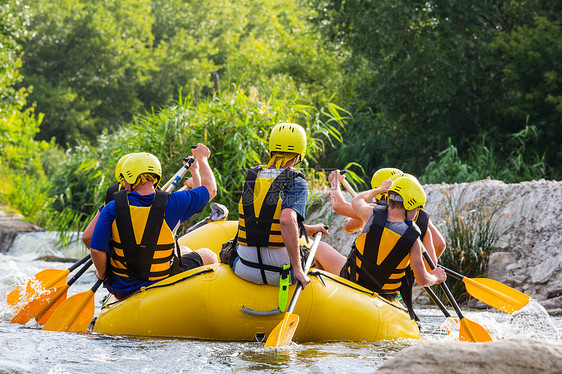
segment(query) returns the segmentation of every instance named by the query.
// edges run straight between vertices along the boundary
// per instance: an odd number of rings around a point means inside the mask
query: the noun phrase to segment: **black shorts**
[[[203,261],[201,257],[197,252],[194,251],[187,254],[181,256],[181,271],[186,271],[194,268],[199,267],[204,265]]]

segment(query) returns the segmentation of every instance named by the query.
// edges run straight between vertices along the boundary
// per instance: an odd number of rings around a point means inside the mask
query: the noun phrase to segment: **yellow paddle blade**
[[[36,320],[38,324],[43,324],[47,322],[47,321],[60,305],[66,300],[67,296],[67,289],[69,288],[65,288],[64,292],[61,296],[56,299],[52,305],[47,304],[48,308],[43,313],[42,310],[44,309],[40,309],[40,310],[35,316]]]
[[[95,308],[94,301],[94,293],[91,289],[87,291],[77,294],[67,299],[55,312],[42,328],[43,330],[54,331],[83,332],[87,329],[93,317]]]
[[[476,342],[489,342],[493,340],[487,330],[483,327],[477,323],[467,319],[468,318],[462,318],[460,321],[459,341]]]
[[[7,301],[10,305],[14,305],[22,301],[30,300],[32,298],[38,293],[50,288],[63,286],[66,282],[66,277],[70,272],[67,268],[66,270],[54,269],[46,269],[36,274],[25,282],[10,292],[7,296]]]
[[[39,319],[59,298],[66,294],[66,290],[70,287],[66,284],[62,287],[52,288],[41,294],[23,306],[11,320],[10,323],[18,323],[25,324],[34,316]]]
[[[528,303],[530,299],[530,297],[521,292],[514,289],[500,282],[486,278],[466,278],[462,278],[468,293],[477,299],[495,308],[510,314],[520,309]]]
[[[287,312],[284,317],[282,321],[274,328],[268,337],[264,346],[265,347],[276,347],[289,344],[291,343],[293,337],[299,322],[299,317],[298,315]]]

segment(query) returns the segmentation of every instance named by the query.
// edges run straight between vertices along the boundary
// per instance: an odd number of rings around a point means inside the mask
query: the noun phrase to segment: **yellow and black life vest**
[[[119,183],[115,183],[107,188],[106,193],[106,197],[104,203],[104,205],[106,205],[110,202],[114,200],[114,193],[118,192],[119,190]]]
[[[409,265],[409,254],[412,246],[421,234],[416,224],[412,223],[402,236],[385,227],[388,207],[379,205],[374,208],[371,223],[366,232],[362,233],[355,241],[351,252],[341,273],[342,276],[382,295],[389,295],[396,294],[400,289],[402,280]]]
[[[420,240],[423,242],[425,236],[428,229],[429,220],[430,214],[426,211],[422,209],[422,210],[419,211],[418,215],[415,220],[416,224],[420,230]]]
[[[263,169],[259,166],[250,169],[246,177],[239,206],[239,221],[237,242],[242,245],[262,247],[277,248],[285,246],[281,234],[280,221],[282,201],[280,194],[284,187],[295,177],[305,177],[301,172],[293,168],[287,168],[281,171],[276,169]],[[303,219],[299,218],[299,223]]]
[[[174,237],[164,218],[165,210],[169,195],[166,191],[156,191],[152,205],[148,207],[130,206],[126,191],[119,191],[113,195],[115,199],[116,218],[112,225],[112,236],[110,254],[110,264],[113,273],[122,277],[140,280],[156,281],[168,277],[171,273],[171,261],[173,257],[175,245]]]

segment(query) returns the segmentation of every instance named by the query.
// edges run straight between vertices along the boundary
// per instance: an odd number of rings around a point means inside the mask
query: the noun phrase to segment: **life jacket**
[[[154,281],[163,279],[171,275],[171,262],[174,253],[175,241],[171,230],[164,218],[166,205],[170,193],[156,190],[153,202],[150,207],[129,206],[126,190],[114,194],[115,202],[116,218],[112,225],[112,237],[110,249],[110,264],[113,274],[132,279]]]
[[[412,295],[412,290],[415,280],[413,272],[410,265],[408,266],[403,277],[400,288],[400,294],[408,310],[411,319],[419,320],[415,313],[413,308]],[[429,219],[430,214],[424,210],[420,210],[415,220],[416,224],[420,230],[420,239],[422,242],[428,229]]]
[[[114,193],[118,192],[119,190],[119,183],[115,183],[107,188],[106,193],[106,197],[104,203],[106,205],[110,202],[114,200]]]
[[[412,246],[419,237],[420,233],[417,225],[411,224],[402,236],[385,227],[387,216],[388,206],[377,205],[373,210],[373,215],[368,229],[355,240],[352,250],[340,275],[384,296],[396,295],[401,286],[403,278],[410,262],[409,255]]]
[[[268,284],[266,278],[265,271],[279,272],[281,276],[286,276],[292,268],[284,269],[282,267],[264,264],[262,260],[261,247],[276,248],[285,247],[281,233],[280,222],[282,203],[280,193],[291,180],[298,177],[304,178],[304,174],[293,168],[287,168],[283,170],[273,169],[263,169],[259,166],[250,169],[246,177],[242,195],[239,205],[239,221],[237,237],[237,243],[246,246],[256,246],[258,263],[245,260],[235,252],[233,259],[238,258],[244,265],[259,269],[264,284]],[[305,232],[301,217],[299,215],[298,222],[301,235]]]
[[[250,169],[246,177],[239,206],[239,221],[237,242],[242,245],[262,247],[277,248],[285,246],[281,234],[280,221],[282,202],[280,194],[284,187],[294,178],[299,177],[304,178],[303,173],[293,168],[287,168],[281,171],[276,169],[263,169],[259,166]],[[300,224],[303,218],[299,217]]]

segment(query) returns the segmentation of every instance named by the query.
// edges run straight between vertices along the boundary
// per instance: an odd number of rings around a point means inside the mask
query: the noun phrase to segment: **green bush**
[[[537,130],[535,126],[527,125],[523,130],[507,136],[501,147],[496,147],[488,142],[484,135],[480,143],[472,144],[466,156],[462,160],[456,148],[449,139],[449,146],[438,154],[437,160],[432,160],[426,168],[421,179],[422,183],[453,183],[468,182],[488,178],[501,180],[507,183],[514,183],[529,180],[544,178],[546,174],[546,165],[544,155],[540,156],[534,151],[528,149],[528,145],[537,139]]]
[[[454,201],[452,196],[448,194],[444,215],[447,219],[444,225],[444,232],[447,243],[447,248],[440,258],[440,263],[446,267],[452,269],[465,276],[471,278],[486,275],[488,267],[488,259],[499,239],[505,234],[505,230],[501,228],[500,222],[503,216],[502,207],[498,202],[479,199],[461,205],[461,201]],[[455,281],[447,283],[456,299],[460,301],[466,301],[471,296],[466,293],[463,282]]]
[[[164,182],[182,166],[182,158],[191,154],[191,144],[205,143],[211,150],[210,164],[215,173],[218,187],[217,201],[226,205],[232,213],[236,211],[246,169],[268,161],[268,136],[273,125],[282,122],[293,122],[301,124],[306,130],[308,141],[307,156],[301,167],[306,170],[312,167],[321,153],[331,144],[341,142],[341,131],[346,121],[346,111],[330,102],[318,110],[294,100],[261,94],[253,87],[247,91],[232,84],[229,90],[222,91],[217,97],[196,103],[189,97],[180,99],[177,105],[166,108],[161,111],[138,116],[130,123],[111,134],[105,133],[99,138],[97,147],[82,145],[69,154],[69,158],[53,180],[53,208],[60,212],[69,209],[83,218],[89,217],[103,200],[106,187],[114,182],[114,165],[122,155],[133,152],[149,152],[155,154],[162,162]]]

